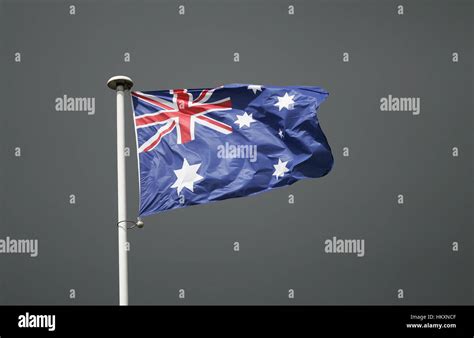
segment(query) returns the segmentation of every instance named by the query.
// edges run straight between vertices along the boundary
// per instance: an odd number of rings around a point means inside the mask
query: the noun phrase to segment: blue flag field
[[[215,201],[251,195],[278,187],[289,185],[301,179],[322,177],[330,171],[333,165],[333,158],[329,144],[321,129],[317,115],[318,108],[329,94],[319,87],[299,86],[282,87],[241,84],[231,84],[215,88],[203,89],[179,89],[141,92],[132,92],[132,97],[139,166],[140,200],[140,216],[145,216],[167,210]]]

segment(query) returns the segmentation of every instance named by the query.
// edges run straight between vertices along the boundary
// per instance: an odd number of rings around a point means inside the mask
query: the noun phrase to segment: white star
[[[248,85],[248,89],[253,91],[254,94],[258,93],[256,92],[258,91],[262,91],[262,86],[260,85]]]
[[[286,92],[284,96],[280,97],[277,97],[278,101],[274,106],[278,106],[280,112],[282,108],[287,108],[285,109],[291,110],[294,108],[294,104],[295,102],[293,99],[295,95],[291,95],[291,96]]]
[[[280,176],[283,177],[285,173],[289,171],[289,170],[286,166],[289,161],[282,162],[280,158],[278,161],[278,164],[274,165],[275,171],[272,175],[272,176],[276,176],[277,180]]]
[[[174,183],[170,188],[177,188],[178,196],[184,187],[193,192],[193,184],[200,180],[204,178],[197,173],[202,163],[190,165],[185,158],[183,164],[182,169],[174,170],[174,172],[177,177],[176,181]]]
[[[282,140],[282,137],[283,139],[284,134],[282,130],[280,128],[278,134]]]
[[[250,123],[257,122],[253,119],[252,114],[248,114],[245,111],[243,115],[236,115],[237,119],[234,123],[239,125],[239,129],[243,127],[244,126],[250,127]]]

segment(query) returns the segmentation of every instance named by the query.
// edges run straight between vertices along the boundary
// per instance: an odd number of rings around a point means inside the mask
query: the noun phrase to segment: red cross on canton
[[[175,89],[169,91],[173,95],[172,102],[158,97],[140,92],[132,92],[133,96],[155,107],[161,109],[156,112],[135,117],[135,124],[136,128],[141,128],[156,125],[162,125],[154,135],[140,146],[139,152],[146,152],[155,148],[164,136],[170,133],[175,129],[177,130],[177,144],[183,144],[189,142],[195,139],[194,133],[195,129],[195,124],[197,123],[224,134],[228,134],[232,133],[232,127],[205,115],[213,111],[220,111],[232,109],[230,97],[212,102],[208,102],[215,89],[206,89],[201,91],[196,99],[193,99],[193,95],[187,92],[187,89]]]

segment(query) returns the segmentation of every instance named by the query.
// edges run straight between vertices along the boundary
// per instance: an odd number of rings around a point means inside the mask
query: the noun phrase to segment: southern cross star
[[[288,110],[290,110],[294,109],[294,105],[295,101],[293,99],[295,95],[288,95],[287,91],[284,96],[281,96],[277,97],[278,101],[274,106],[277,106],[279,109],[280,112],[283,108],[285,108]]]
[[[274,165],[273,165],[275,169],[274,174],[273,172],[272,176],[276,176],[277,180],[280,176],[283,177],[285,173],[289,171],[289,169],[285,166],[287,165],[289,161],[282,162],[280,158],[278,160],[278,164]]]
[[[262,86],[260,85],[248,85],[248,89],[253,91],[254,94],[258,93],[256,92],[258,91],[262,91]]]
[[[252,116],[252,114],[249,114],[246,112],[245,111],[243,115],[236,115],[237,119],[234,123],[239,125],[239,129],[243,127],[243,126],[250,127],[250,124],[254,122],[256,122],[255,121]]]

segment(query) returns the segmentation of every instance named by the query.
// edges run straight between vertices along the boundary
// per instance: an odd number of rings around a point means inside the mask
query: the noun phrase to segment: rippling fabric
[[[317,114],[318,107],[328,97],[328,93],[319,87],[301,86],[278,87],[241,84],[232,84],[212,89],[183,89],[137,92],[132,92],[139,166],[140,200],[139,216],[145,216],[167,210],[220,200],[246,196],[284,186],[290,185],[301,179],[322,177],[330,171],[333,165],[333,158],[329,144],[321,128]]]

